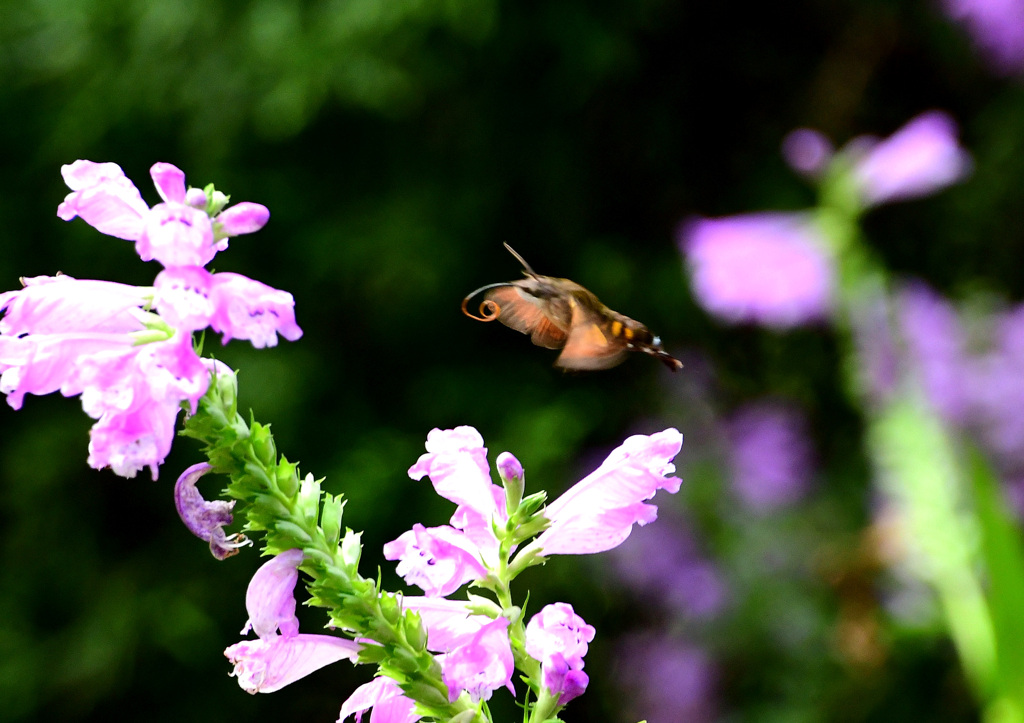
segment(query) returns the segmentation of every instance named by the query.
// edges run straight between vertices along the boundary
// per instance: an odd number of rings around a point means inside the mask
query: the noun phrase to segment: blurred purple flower
[[[656,599],[684,618],[702,620],[713,618],[725,607],[728,597],[728,590],[716,566],[701,555],[684,522],[667,511],[663,514],[669,516],[658,525],[651,525],[639,531],[622,545],[611,552],[612,565],[618,577],[646,598]]]
[[[1024,72],[1024,0],[943,0],[945,11],[950,17],[964,26],[993,70],[1001,74],[1010,75]]]
[[[897,387],[899,376],[899,359],[893,338],[889,317],[889,305],[887,297],[880,294],[871,298],[867,298],[852,309],[851,318],[857,351],[857,373],[861,392],[876,405],[888,400]]]
[[[821,132],[807,128],[799,128],[789,133],[783,141],[782,148],[783,155],[790,167],[803,175],[811,177],[817,177],[821,175],[834,155],[834,147],[831,141]]]
[[[863,135],[853,139],[839,151],[838,156],[848,164],[862,203],[865,207],[926,196],[963,179],[969,174],[972,164],[969,154],[960,147],[957,140],[957,126],[952,117],[942,111],[929,111],[915,117],[885,140]],[[828,138],[816,130],[801,128],[790,133],[783,142],[783,155],[792,168],[803,175],[815,178],[821,177],[836,155]]]
[[[751,511],[763,514],[792,504],[805,494],[809,485],[812,453],[807,436],[806,421],[802,413],[792,407],[776,402],[760,402],[747,405],[738,411],[728,423],[728,433],[731,449],[730,461],[733,490],[745,506]]]
[[[779,328],[790,327],[826,317],[830,309],[833,286],[833,267],[825,249],[825,242],[805,215],[794,213],[758,213],[714,219],[696,219],[685,224],[681,233],[681,246],[690,266],[693,288],[698,301],[711,313],[730,322],[753,322]]]
[[[977,431],[985,446],[993,452],[1000,467],[1016,476],[1024,476],[1024,306],[1020,306],[995,319],[994,336],[991,347],[987,352],[969,360],[967,375],[970,406],[970,425]]]
[[[650,723],[705,723],[716,719],[716,704],[715,699],[716,673],[713,663],[704,651],[683,641],[673,640],[661,634],[653,634],[624,639],[620,649],[617,675],[629,700],[628,713],[631,720],[645,719]]]
[[[953,306],[921,282],[906,287],[898,296],[897,303],[901,331],[912,371],[918,374],[926,397],[937,412],[948,421],[958,423],[965,422],[968,402],[965,381],[965,334]]]
[[[957,143],[957,124],[948,114],[938,111],[930,111],[917,116],[889,137],[868,148],[860,159],[855,159],[853,172],[865,203],[870,206],[897,200],[903,200],[925,196],[965,178],[971,170],[970,156]]]

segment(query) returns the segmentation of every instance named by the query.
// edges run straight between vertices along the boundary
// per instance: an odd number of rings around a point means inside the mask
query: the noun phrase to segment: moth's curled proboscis
[[[493,321],[498,318],[501,312],[501,308],[498,303],[490,299],[485,299],[480,303],[479,308],[480,316],[475,315],[468,310],[468,304],[471,299],[478,294],[488,289],[508,285],[502,283],[500,284],[491,284],[480,288],[471,293],[464,298],[461,305],[462,312],[468,317],[475,320],[485,322]]]

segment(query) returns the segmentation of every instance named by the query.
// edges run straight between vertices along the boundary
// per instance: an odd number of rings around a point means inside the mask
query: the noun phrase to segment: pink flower
[[[138,190],[124,174],[121,168],[113,163],[96,163],[80,159],[72,164],[63,166],[62,174],[67,185],[72,191],[58,208],[57,215],[67,222],[78,216],[102,233],[126,240],[136,241],[142,234],[143,220],[149,209]]]
[[[459,505],[465,505],[485,515],[497,511],[492,488],[498,488],[491,481],[486,449],[481,434],[472,426],[462,426],[449,430],[435,429],[428,433],[426,451],[408,471],[410,478],[417,480],[429,475],[436,492],[442,497]]]
[[[195,331],[207,328],[216,309],[211,299],[211,288],[213,284],[213,275],[204,268],[197,266],[170,267],[159,273],[154,282],[154,307],[167,322],[177,329],[185,331]]]
[[[255,231],[267,221],[270,212],[258,204],[246,203],[221,211],[227,200],[224,194],[186,191],[184,173],[171,164],[155,163],[150,172],[163,202],[150,209],[118,165],[80,160],[61,169],[71,191],[57,211],[65,221],[79,216],[104,233],[134,241],[142,259],[156,258],[167,267],[157,278],[153,290],[96,280],[80,280],[64,276],[23,279],[24,288],[0,294],[0,390],[14,409],[21,408],[25,394],[47,394],[58,390],[66,396],[81,394],[83,409],[97,421],[90,434],[89,464],[130,478],[147,465],[154,479],[173,442],[175,420],[185,401],[193,414],[209,383],[210,373],[194,351],[190,332],[210,326],[223,333],[225,343],[232,337],[248,339],[257,347],[276,345],[278,334],[293,341],[303,333],[295,321],[292,295],[236,274],[211,274],[201,267],[226,245],[226,236]],[[218,215],[215,229],[207,210]]]
[[[15,409],[21,408],[25,394],[45,395],[60,390],[66,385],[69,376],[83,360],[101,352],[121,353],[131,349],[132,338],[123,334],[95,333],[32,334],[23,337],[0,335],[0,391],[6,395],[8,404]],[[69,390],[64,392],[66,396],[77,393]]]
[[[570,700],[583,694],[590,679],[583,671],[583,658],[587,653],[587,643],[594,639],[594,627],[588,625],[567,603],[557,602],[552,605],[546,605],[526,624],[526,651],[535,660],[540,662],[545,687],[558,697],[558,705],[563,706]]]
[[[555,654],[542,662],[542,670],[543,684],[552,694],[557,696],[558,705],[564,705],[584,693],[589,683],[589,676],[581,670],[570,667],[561,654]]]
[[[524,476],[524,471],[522,465],[516,457],[507,451],[501,453],[496,460],[496,465],[503,480],[510,481],[517,481],[520,485]]]
[[[507,630],[509,622],[506,618],[500,617],[481,626],[474,635],[443,657],[441,663],[443,680],[449,691],[449,699],[454,702],[463,691],[467,691],[473,701],[488,700],[496,688],[505,687],[515,695],[511,680],[515,668]]]
[[[149,467],[152,479],[157,479],[159,467],[169,453],[174,437],[174,427],[176,416],[181,410],[179,404],[155,402],[121,413],[104,414],[90,430],[88,464],[95,469],[109,468],[117,475],[131,479],[142,469]]]
[[[225,235],[229,237],[251,233],[258,231],[269,221],[269,210],[263,205],[250,202],[242,202],[224,210],[216,218],[217,225]]]
[[[369,723],[413,723],[421,719],[414,711],[415,702],[404,695],[400,687],[390,678],[381,676],[368,683],[358,687],[342,706],[338,723],[343,723],[351,715],[355,715],[355,723],[362,721],[362,713],[369,709],[373,709]]]
[[[240,642],[227,648],[224,654],[234,666],[233,675],[244,690],[252,694],[274,692],[328,665],[343,659],[357,660],[360,644],[336,636],[307,634],[297,634],[292,636],[276,636],[271,638]]]
[[[459,505],[450,520],[453,527],[463,532],[479,551],[479,559],[486,564],[495,563],[498,544],[492,528],[493,523],[504,524],[507,519],[503,489],[491,481],[486,451],[481,435],[474,427],[461,426],[450,430],[433,429],[428,435],[426,446],[427,451],[409,471],[409,477],[417,480],[428,474],[437,494]]]
[[[526,628],[525,650],[532,657],[541,662],[544,684],[552,694],[559,696],[558,703],[563,705],[584,692],[588,683],[588,676],[581,671],[584,666],[583,659],[596,630],[575,613],[570,604],[556,603],[546,606],[530,620]]]
[[[89,464],[96,468],[110,467],[119,475],[130,477],[145,466],[149,466],[154,479],[172,444],[175,420],[185,400],[193,411],[209,385],[209,372],[193,349],[190,336],[180,334],[168,340],[119,350],[101,351],[79,357],[71,368],[66,369],[61,391],[66,395],[81,393],[83,409],[98,421],[91,431]]]
[[[247,633],[250,628],[260,636],[258,640],[241,642],[227,648],[224,655],[235,665],[232,675],[237,677],[241,687],[251,693],[275,691],[329,664],[342,659],[356,660],[362,644],[335,636],[298,633],[298,621],[295,615],[294,587],[298,579],[297,568],[303,557],[302,550],[294,549],[279,554],[264,564],[254,575],[247,590],[246,603],[249,619],[242,633]]]
[[[566,603],[555,603],[546,606],[531,618],[526,628],[526,651],[533,658],[542,662],[556,654],[561,655],[570,666],[576,669],[583,668],[583,659],[595,634],[595,629],[574,612],[572,606]]]
[[[273,288],[242,275],[226,272],[213,274],[209,294],[214,310],[210,322],[211,328],[223,334],[223,344],[234,338],[250,340],[255,348],[271,347],[277,345],[277,333],[290,341],[300,338],[303,333],[294,320],[294,299],[290,293]]]
[[[192,348],[190,336],[180,334],[168,340],[136,345],[136,334],[144,330],[138,307],[145,300],[140,290],[123,285],[97,281],[82,281],[65,277],[39,277],[28,281],[25,289],[0,295],[0,306],[7,312],[0,324],[0,387],[12,407],[19,408],[26,393],[45,394],[59,390],[66,396],[82,394],[83,409],[98,421],[91,433],[89,464],[97,468],[110,467],[118,474],[131,477],[148,465],[155,479],[158,467],[169,451],[173,439],[174,423],[182,402],[187,400],[193,410],[209,384],[209,375]]]
[[[442,668],[443,680],[448,687],[450,700],[455,700],[465,690],[477,701],[489,699],[492,691],[504,685],[515,694],[510,681],[514,666],[507,630],[510,621],[503,617],[492,619],[487,616],[470,612],[467,602],[435,597],[403,596],[402,608],[416,611],[427,631],[427,649],[439,654],[438,659]]]
[[[792,213],[759,213],[715,219],[698,219],[683,225],[681,245],[690,267],[693,288],[696,298],[706,310],[728,322],[754,322],[777,328],[787,328],[824,318],[830,313],[835,273],[824,242],[806,215]]]
[[[488,616],[470,612],[465,601],[451,600],[439,597],[403,596],[402,601],[403,608],[416,611],[420,616],[428,635],[427,648],[433,652],[447,653],[457,648],[472,637],[485,625],[492,620]]]
[[[156,260],[166,267],[181,266],[204,266],[211,261],[216,253],[227,247],[223,237],[252,232],[262,227],[270,216],[268,210],[259,204],[245,203],[221,212],[223,218],[211,219],[204,209],[195,206],[199,200],[194,192],[190,197],[186,189],[184,172],[169,163],[156,163],[151,169],[151,176],[163,202],[149,208],[134,185],[116,164],[80,160],[62,167],[62,173],[71,191],[57,210],[58,216],[67,221],[79,216],[102,233],[136,242],[136,251],[143,260]],[[214,220],[222,237],[215,233]]]
[[[671,462],[681,449],[683,435],[671,428],[653,435],[635,435],[628,438],[610,454],[600,467],[575,485],[548,506],[543,513],[552,525],[528,546],[541,549],[543,555],[596,553],[614,548],[627,538],[634,524],[644,525],[656,519],[657,507],[643,502],[654,496],[658,489],[665,489],[672,493],[677,492],[682,481],[677,477],[668,476],[676,469]]]
[[[246,598],[246,608],[250,616],[242,631],[242,635],[252,630],[261,638],[272,637],[279,632],[283,635],[294,635],[298,633],[298,620],[295,615],[296,605],[294,590],[298,580],[298,565],[302,562],[304,555],[301,549],[292,549],[278,554],[263,564],[253,576],[247,589]]]
[[[145,216],[142,232],[136,242],[136,251],[143,261],[156,260],[165,267],[184,266],[203,266],[210,262],[219,250],[215,247],[212,221],[205,212],[180,202],[156,204]]]
[[[146,292],[138,287],[106,281],[76,279],[65,275],[22,278],[23,289],[0,293],[0,310],[5,312],[0,324],[0,334],[15,336],[27,334],[54,334],[71,332],[124,333],[141,330],[145,327],[132,312],[146,303]]]
[[[384,546],[385,559],[400,561],[395,571],[409,583],[421,587],[428,596],[447,596],[466,583],[486,576],[487,571],[479,558],[481,553],[475,544],[462,531],[447,526],[428,528],[416,523],[412,529]]]
[[[793,504],[805,494],[809,486],[812,466],[812,452],[807,437],[806,418],[797,408],[776,402],[765,401],[744,405],[729,421],[730,462],[733,490],[745,507],[756,513],[767,514]]]

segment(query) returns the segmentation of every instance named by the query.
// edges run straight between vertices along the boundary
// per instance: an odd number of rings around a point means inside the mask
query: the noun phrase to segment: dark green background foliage
[[[990,76],[963,35],[928,2],[830,0],[752,4],[619,0],[499,3],[495,0],[36,1],[0,4],[1,287],[16,288],[19,277],[55,273],[147,284],[158,268],[138,261],[131,245],[54,216],[65,192],[59,166],[79,158],[118,162],[154,204],[147,168],[156,161],[173,162],[198,186],[207,184],[271,208],[271,223],[259,234],[236,239],[214,265],[293,292],[303,339],[258,352],[243,343],[206,342],[240,372],[242,406],[273,426],[280,450],[348,497],[346,524],[365,531],[364,574],[381,565],[380,546],[416,522],[442,524],[451,507],[405,475],[430,428],[473,424],[495,454],[509,448],[526,466],[528,490],[563,491],[627,434],[678,426],[687,438],[678,464],[688,482],[679,501],[734,591],[729,612],[712,623],[677,625],[673,632],[704,646],[717,662],[720,720],[805,721],[974,720],[973,707],[949,646],[930,632],[883,628],[875,662],[853,661],[835,641],[851,600],[874,599],[877,570],[855,562],[872,495],[856,415],[842,392],[834,343],[826,328],[784,334],[722,327],[697,310],[675,243],[676,226],[687,217],[807,205],[812,192],[785,167],[777,148],[789,129],[810,124],[843,141],[860,132],[887,134],[920,111],[940,107],[956,115],[978,168],[971,181],[931,199],[879,209],[868,220],[867,234],[890,267],[954,295],[983,288],[1018,299],[1023,291],[1024,92],[1019,84]],[[176,520],[171,497],[173,480],[199,453],[180,439],[157,480],[118,478],[85,465],[88,424],[76,400],[30,397],[22,411],[0,410],[0,720],[335,720],[341,702],[369,671],[338,664],[272,695],[249,697],[230,678],[221,651],[240,637],[246,583],[259,561],[252,551],[220,564]],[[554,356],[507,329],[468,321],[458,304],[470,289],[520,274],[500,243],[507,240],[541,273],[574,278],[618,310],[646,322],[689,367],[676,377],[647,357],[595,374],[564,374],[550,367]],[[717,415],[768,393],[807,409],[821,470],[813,496],[791,511],[754,522],[733,511],[723,493]],[[606,560],[565,558],[524,577],[535,605],[566,599],[599,631],[587,663],[593,687],[566,711],[567,721],[624,720],[614,680],[617,635],[663,622],[659,611],[608,579]],[[776,550],[775,570],[757,562],[766,547]],[[324,618],[307,610],[303,627],[314,632]],[[392,563],[382,564],[386,582],[395,588]]]

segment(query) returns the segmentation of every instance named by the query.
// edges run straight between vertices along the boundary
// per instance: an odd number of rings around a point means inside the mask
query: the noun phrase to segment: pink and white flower
[[[117,164],[80,160],[62,167],[62,173],[71,191],[57,210],[63,221],[79,217],[103,233],[136,242],[136,251],[143,260],[156,260],[166,267],[181,266],[204,266],[211,261],[217,252],[227,248],[223,237],[259,230],[269,218],[269,212],[259,204],[245,203],[224,211],[225,218],[212,219],[204,210],[189,203],[196,201],[195,194],[190,199],[186,189],[184,172],[169,163],[156,163],[151,169],[151,176],[163,203],[148,207],[138,190]],[[215,221],[219,221],[220,239],[215,232]]]
[[[355,723],[361,723],[363,712],[372,709],[369,723],[413,723],[421,718],[414,713],[415,702],[405,696],[399,686],[392,679],[381,676],[368,683],[358,687],[342,706],[338,723],[344,723],[349,716],[354,716]]]
[[[628,438],[606,458],[599,468],[572,487],[547,507],[542,514],[552,523],[526,549],[540,549],[543,555],[598,553],[614,548],[628,537],[634,524],[645,525],[657,518],[657,506],[646,503],[660,488],[674,494],[679,490],[682,480],[670,474],[676,470],[671,462],[681,449],[682,436],[676,429],[670,428],[652,435],[635,435]]]
[[[295,609],[294,588],[298,579],[297,568],[303,557],[302,550],[294,549],[282,553],[265,563],[254,575],[247,590],[246,605],[250,617],[242,634],[252,629],[260,637],[256,640],[243,641],[227,648],[224,655],[234,664],[233,675],[237,677],[240,686],[249,693],[266,693],[273,692],[327,665],[342,659],[356,660],[362,644],[336,636],[299,633]]]

